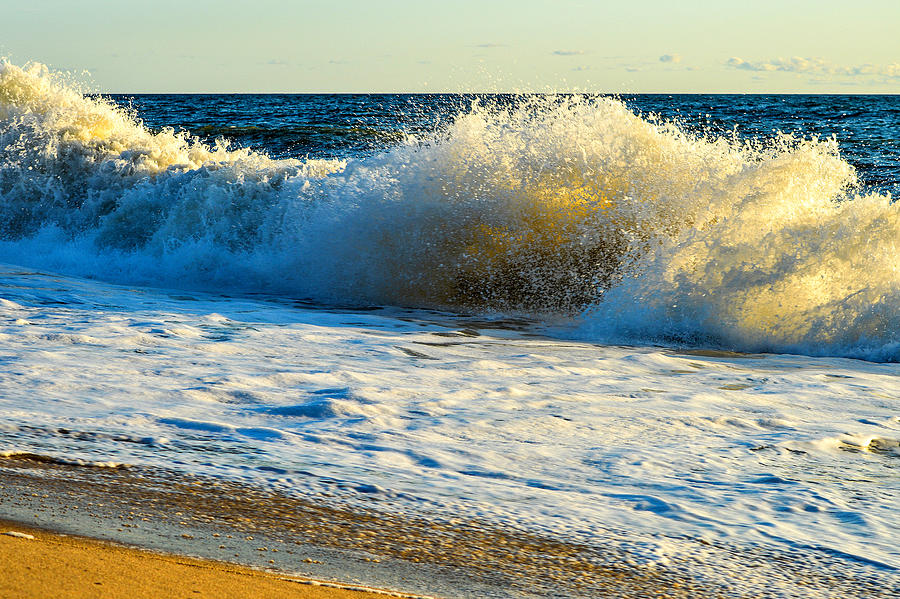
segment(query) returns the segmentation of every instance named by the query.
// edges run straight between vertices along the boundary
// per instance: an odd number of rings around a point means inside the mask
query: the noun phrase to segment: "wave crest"
[[[584,314],[579,334],[593,339],[671,339],[747,348],[897,357],[900,297],[895,259],[900,220],[890,197],[860,192],[853,167],[841,158],[835,141],[782,136],[770,142],[688,133],[674,124],[636,115],[617,99],[581,96],[526,96],[505,104],[488,98],[455,117],[445,128],[421,139],[410,136],[378,155],[352,160],[275,160],[257,151],[230,148],[224,140],[209,146],[183,132],[147,130],[134,115],[101,98],[86,97],[38,64],[20,68],[5,61],[0,66],[0,257],[10,261],[130,282],[276,292],[320,298],[486,310]]]

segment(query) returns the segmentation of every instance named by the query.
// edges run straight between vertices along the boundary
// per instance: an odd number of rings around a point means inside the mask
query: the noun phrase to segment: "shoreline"
[[[716,597],[721,595],[679,573],[643,569],[628,562],[630,556],[541,537],[519,531],[492,528],[482,523],[457,519],[441,521],[376,511],[272,494],[245,485],[132,467],[120,468],[75,466],[28,454],[0,458],[0,519],[35,528],[181,556],[276,570],[284,575],[394,591],[410,595],[450,598],[561,597]]]
[[[454,599],[589,597],[697,599],[759,597],[825,597],[838,596],[895,597],[891,574],[873,575],[869,566],[808,549],[795,552],[694,541],[697,553],[692,559],[674,559],[667,564],[639,564],[609,536],[588,546],[463,518],[439,519],[342,504],[333,498],[288,497],[244,484],[134,466],[114,467],[76,465],[36,454],[0,455],[0,531],[28,529],[105,546],[124,551],[147,566],[147,556],[166,555],[171,563],[194,559],[218,569],[248,571],[278,579],[303,579],[308,583],[297,587],[335,590],[366,588],[373,598],[383,588],[397,596]],[[34,596],[17,592],[9,597],[65,596],[60,586],[52,592]],[[711,578],[703,560],[719,563]],[[60,572],[48,580],[62,585],[67,578]],[[29,540],[4,536],[2,545]],[[10,559],[26,567],[25,557],[16,553]]]

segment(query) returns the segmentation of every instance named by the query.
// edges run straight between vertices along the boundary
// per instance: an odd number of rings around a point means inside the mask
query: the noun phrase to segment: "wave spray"
[[[150,132],[135,115],[101,98],[87,97],[37,63],[21,68],[0,62],[0,260],[122,282],[289,294],[319,299],[438,307],[458,310],[578,315],[578,336],[596,340],[698,344],[733,349],[855,356],[878,360],[900,360],[900,275],[896,260],[900,230],[900,210],[891,197],[861,190],[853,167],[841,158],[836,141],[780,136],[770,142],[687,132],[676,124],[638,115],[616,99],[588,96],[525,96],[505,104],[488,98],[457,114],[445,127],[421,139],[413,136],[373,156],[344,160],[275,160],[258,151],[231,148],[225,139],[211,145],[172,129]]]

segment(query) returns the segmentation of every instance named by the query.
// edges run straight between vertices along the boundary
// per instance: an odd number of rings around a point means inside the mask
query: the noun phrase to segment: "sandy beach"
[[[27,456],[0,457],[0,532],[22,532],[36,538],[2,535],[4,563],[16,564],[2,580],[3,597],[92,596],[95,581],[107,586],[135,587],[150,597],[164,597],[195,590],[182,584],[196,581],[197,589],[214,596],[229,597],[250,579],[265,597],[343,597],[349,594],[310,594],[339,592],[337,587],[390,589],[398,596],[421,597],[646,597],[714,597],[715,591],[676,571],[648,570],[629,564],[629,555],[603,555],[595,548],[566,544],[513,530],[493,529],[475,521],[421,521],[371,510],[347,509],[337,504],[261,493],[255,489],[198,478],[171,476],[134,468],[85,468]],[[336,588],[286,583],[285,578],[333,582]]]
[[[6,568],[0,580],[0,597],[22,599],[36,597],[382,597],[646,597],[697,598],[736,596],[733,590],[698,578],[687,563],[648,568],[635,563],[630,555],[596,546],[568,544],[509,529],[497,529],[475,521],[425,521],[372,510],[348,509],[338,503],[268,494],[236,484],[131,468],[89,468],[23,455],[0,458],[0,534],[0,552]],[[785,554],[748,553],[710,545],[708,551],[731,563],[736,579],[759,570],[795,581],[795,589],[830,589],[835,596],[888,597],[892,589],[850,571],[840,578],[821,574],[822,566],[815,558],[797,562]]]
[[[133,599],[143,597],[158,599],[185,597],[247,598],[372,599],[383,597],[414,597],[409,595],[380,591],[353,590],[328,583],[300,579],[225,563],[136,549],[80,537],[56,534],[6,521],[0,521],[0,560],[4,565],[3,575],[0,579],[0,596],[5,599],[86,598]]]

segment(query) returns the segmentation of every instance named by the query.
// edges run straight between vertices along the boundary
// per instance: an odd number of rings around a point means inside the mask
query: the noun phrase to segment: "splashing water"
[[[86,97],[39,64],[21,68],[4,61],[0,70],[0,259],[125,282],[282,293],[318,298],[477,310],[580,314],[578,336],[601,340],[689,343],[741,349],[858,356],[879,360],[900,360],[900,276],[895,258],[900,231],[900,210],[889,196],[861,192],[853,168],[840,158],[836,141],[782,137],[767,143],[688,133],[674,124],[638,116],[616,99],[579,96],[527,96],[505,105],[486,100],[459,114],[446,127],[422,139],[412,137],[374,156],[347,160],[279,160],[220,141],[211,146],[171,129],[151,133],[133,115],[104,100]]]

